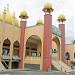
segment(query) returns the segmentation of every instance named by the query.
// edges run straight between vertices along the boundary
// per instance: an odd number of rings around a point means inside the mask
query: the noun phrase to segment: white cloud
[[[53,6],[54,10],[53,14],[52,12],[53,18],[52,16],[53,20],[52,18],[53,22],[52,20],[53,25],[58,26],[58,24],[57,19],[59,14],[61,13],[65,14],[66,20],[67,18],[65,25],[66,23],[66,34],[74,31],[73,27],[74,29],[74,3],[73,5],[74,1],[75,0],[11,0],[13,1],[9,0],[0,0],[0,11],[2,11],[5,5],[6,7],[7,3],[8,3],[10,7],[10,11],[12,14],[14,10],[15,11],[17,18],[22,10],[26,10],[28,12],[29,18],[27,21],[27,26],[35,25],[37,20],[37,19],[41,18],[43,21],[44,17],[44,14],[42,10],[43,7],[46,2],[51,2]],[[74,35],[71,36],[71,35],[68,37],[65,39],[68,40],[66,39],[69,38],[70,41],[72,37],[73,39]],[[18,19],[20,20],[19,17]]]

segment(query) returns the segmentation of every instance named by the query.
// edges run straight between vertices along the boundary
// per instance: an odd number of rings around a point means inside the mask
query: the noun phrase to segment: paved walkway
[[[0,75],[68,75],[66,74],[71,75],[75,75],[75,71],[70,72],[65,74],[65,73],[57,71],[46,72],[40,71],[34,71],[30,70],[32,71],[26,70],[18,70],[20,71],[16,70],[12,70],[8,71],[9,70],[0,72]]]

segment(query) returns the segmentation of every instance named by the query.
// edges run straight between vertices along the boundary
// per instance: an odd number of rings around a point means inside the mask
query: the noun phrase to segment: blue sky
[[[13,14],[13,11],[15,11],[16,17],[20,20],[18,17],[19,16],[21,11],[24,10],[26,10],[28,13],[29,19],[27,21],[27,26],[31,26],[36,24],[37,20],[40,19],[44,20],[44,12],[42,10],[43,7],[46,2],[50,2],[52,5],[54,9],[54,11],[52,13],[52,24],[56,26],[57,28],[58,26],[58,24],[57,19],[59,14],[63,13],[65,15],[66,19],[67,19],[65,23],[66,37],[66,43],[69,43],[74,40],[74,0],[0,0],[0,12],[2,12],[5,6],[6,8],[8,3],[9,4],[9,8],[11,13]]]

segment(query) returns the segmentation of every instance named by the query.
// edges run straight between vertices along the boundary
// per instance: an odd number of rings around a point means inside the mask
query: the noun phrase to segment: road
[[[66,74],[62,72],[58,72],[54,71],[49,72],[37,71],[19,71],[16,70],[12,71],[4,71],[0,72],[0,75],[75,75],[75,71],[70,72]]]

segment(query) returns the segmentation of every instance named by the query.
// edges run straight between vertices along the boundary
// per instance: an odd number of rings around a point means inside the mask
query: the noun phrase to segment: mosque
[[[3,9],[5,10],[1,13],[0,14],[0,63],[7,69],[21,69],[28,68],[37,69],[45,71],[47,71],[49,67],[53,66],[57,66],[54,64],[58,64],[56,62],[61,60],[63,64],[64,63],[65,65],[65,56],[64,58],[65,50],[66,50],[65,47],[65,22],[66,20],[64,15],[62,14],[59,15],[57,20],[59,24],[58,23],[59,28],[55,27],[52,23],[52,16],[51,14],[53,11],[54,10],[51,3],[49,3],[49,2],[45,4],[42,10],[44,13],[44,24],[43,21],[40,19],[38,20],[35,26],[26,27],[27,23],[27,20],[29,17],[26,11],[24,10],[21,12],[19,18],[21,19],[20,24],[19,26],[19,22],[15,15],[15,13],[13,13],[13,16],[10,12],[9,7]],[[63,71],[63,66],[61,66],[61,67]],[[55,67],[58,69],[60,68]],[[59,63],[58,65],[60,66]]]

